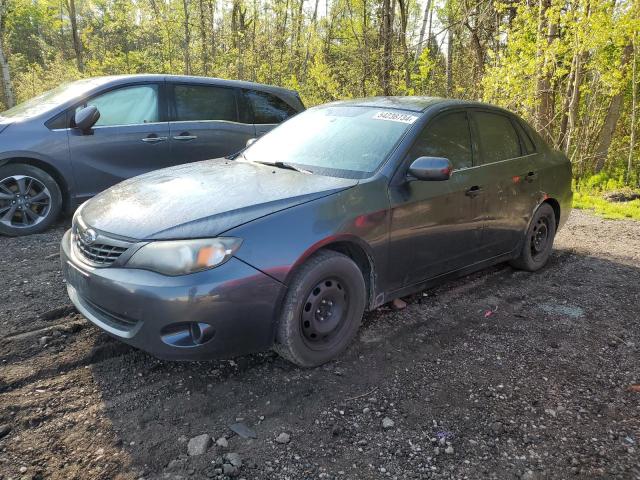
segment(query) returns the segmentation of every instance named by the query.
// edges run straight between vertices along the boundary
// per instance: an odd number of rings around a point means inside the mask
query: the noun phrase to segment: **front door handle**
[[[531,182],[535,180],[538,176],[537,172],[533,171],[529,171],[525,178],[527,180],[525,181]]]
[[[475,185],[466,190],[465,195],[466,195],[473,198],[482,193],[483,190],[481,186]]]
[[[197,139],[197,136],[189,134],[189,132],[183,132],[179,135],[173,137],[174,140],[185,141],[187,141]]]
[[[143,142],[148,143],[152,143],[152,144],[161,142],[165,141],[169,138],[165,136],[158,136],[155,134],[150,134],[150,135],[146,137],[141,139]]]

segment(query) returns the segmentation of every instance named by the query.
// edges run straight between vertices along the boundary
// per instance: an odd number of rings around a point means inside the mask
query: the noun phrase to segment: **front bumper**
[[[198,360],[239,355],[269,348],[273,342],[275,317],[285,291],[284,285],[234,257],[218,268],[187,275],[172,277],[145,270],[113,267],[97,268],[85,264],[77,255],[71,241],[71,231],[66,231],[61,244],[61,257],[62,269],[71,301],[86,318],[112,336],[160,358],[175,360]],[[180,335],[182,326],[194,324],[210,326],[206,343],[190,345]]]

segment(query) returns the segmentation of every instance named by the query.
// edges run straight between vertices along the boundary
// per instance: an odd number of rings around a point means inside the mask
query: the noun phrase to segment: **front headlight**
[[[151,242],[145,245],[136,252],[127,263],[127,267],[151,270],[166,275],[180,275],[192,273],[216,267],[226,262],[241,245],[242,239],[227,237],[222,238]]]

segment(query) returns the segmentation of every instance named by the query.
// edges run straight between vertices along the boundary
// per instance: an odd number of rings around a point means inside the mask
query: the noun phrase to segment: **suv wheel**
[[[366,288],[363,276],[359,268],[348,256],[332,251],[320,251],[312,256],[294,275],[285,299],[279,319],[275,349],[280,355],[295,364],[304,367],[311,367],[323,364],[333,359],[345,350],[356,334],[363,316],[366,299]]]
[[[0,167],[0,233],[11,236],[19,236],[42,232],[50,226],[57,218],[60,212],[62,203],[62,195],[59,187],[53,178],[46,172],[30,165],[18,164],[10,164]]]

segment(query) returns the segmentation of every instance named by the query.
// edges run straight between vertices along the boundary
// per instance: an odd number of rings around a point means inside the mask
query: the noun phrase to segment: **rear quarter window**
[[[278,124],[296,114],[298,112],[283,100],[276,96],[268,93],[252,90],[246,90],[245,94],[254,114],[254,124]]]

